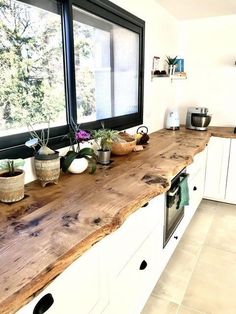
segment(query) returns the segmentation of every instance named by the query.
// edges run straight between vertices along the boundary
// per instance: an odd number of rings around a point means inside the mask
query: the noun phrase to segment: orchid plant
[[[95,153],[93,149],[89,147],[86,147],[81,149],[80,144],[90,140],[91,136],[90,132],[79,128],[74,122],[70,126],[70,131],[68,135],[66,136],[70,139],[71,148],[63,158],[62,156],[61,163],[63,172],[66,172],[75,158],[85,158],[88,160],[90,168],[90,173],[94,173],[96,170],[96,162],[97,158]]]

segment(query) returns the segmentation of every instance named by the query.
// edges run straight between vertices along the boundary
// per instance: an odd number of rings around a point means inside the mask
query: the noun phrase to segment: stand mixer
[[[186,119],[186,128],[194,130],[204,131],[208,129],[207,128],[211,120],[211,115],[208,115],[208,108],[204,107],[190,107],[187,112]]]

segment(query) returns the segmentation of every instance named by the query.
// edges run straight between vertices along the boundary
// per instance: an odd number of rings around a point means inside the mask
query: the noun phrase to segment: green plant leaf
[[[95,173],[96,169],[96,165],[97,159],[93,157],[91,157],[85,156],[84,159],[85,157],[88,161],[89,165],[89,173],[91,174]]]
[[[169,57],[171,56],[166,56],[166,61],[168,65],[175,65],[177,62],[177,57],[179,56],[175,56],[174,58]]]
[[[75,158],[86,158],[89,162],[90,169],[89,173],[94,173],[96,170],[96,161],[97,157],[95,154],[93,149],[88,147],[81,149],[78,153],[74,151],[68,151],[66,155],[65,156],[61,158],[61,167],[63,172],[67,172],[72,162]]]
[[[69,151],[65,156],[61,158],[61,167],[63,172],[67,172],[72,162],[78,155],[79,154],[73,151]]]
[[[80,158],[88,156],[94,156],[94,150],[91,148],[86,147],[86,148],[81,149],[77,154],[77,157],[81,157]]]
[[[9,164],[7,163],[12,162],[13,162],[14,169],[15,168],[23,167],[24,165],[24,160],[20,158],[18,159],[4,159],[0,160],[0,170],[9,170]]]

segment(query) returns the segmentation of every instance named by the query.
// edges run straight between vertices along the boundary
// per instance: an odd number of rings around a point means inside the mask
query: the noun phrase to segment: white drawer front
[[[203,149],[205,150],[199,153],[194,156],[193,163],[188,166],[187,169],[187,173],[189,174],[190,178],[190,180],[195,177],[198,174],[199,170],[200,172],[203,168],[205,172],[206,161],[207,153],[207,149]]]
[[[197,209],[203,197],[204,191],[204,185],[205,173],[202,169],[200,172],[199,171],[196,177],[195,177],[191,180],[189,180],[189,198],[190,196],[189,206],[186,206],[185,209],[185,216],[188,220],[189,222]]]
[[[44,296],[50,293],[53,299],[53,303],[47,311],[43,312],[35,312],[38,314],[42,313],[51,314],[63,314],[68,313],[72,314],[85,313],[90,313],[90,312],[99,300],[100,289],[99,266],[99,257],[97,247],[94,247],[86,252],[51,283],[36,297],[32,301],[16,313],[19,314],[33,314],[35,307],[39,305],[38,302],[42,302],[40,308],[45,308],[48,303],[49,298]]]
[[[163,230],[160,226],[157,226],[139,249],[127,264],[114,281],[111,289],[110,304],[104,313],[108,314],[136,314],[140,313],[157,281],[164,267],[162,256]]]
[[[161,227],[159,228],[163,228],[164,220],[164,193],[150,201],[147,207],[141,208],[134,213],[129,217],[127,219],[121,227],[113,233],[109,235],[101,241],[103,245],[104,255],[104,266],[106,263],[109,270],[110,281],[113,281],[113,277],[116,277],[123,268],[152,231],[158,223]]]

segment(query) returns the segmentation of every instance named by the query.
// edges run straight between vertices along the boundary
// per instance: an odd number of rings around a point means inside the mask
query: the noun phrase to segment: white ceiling
[[[167,10],[172,15],[181,20],[189,19],[202,18],[217,16],[229,15],[236,14],[236,0],[156,0],[159,4]]]

